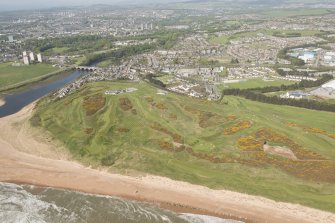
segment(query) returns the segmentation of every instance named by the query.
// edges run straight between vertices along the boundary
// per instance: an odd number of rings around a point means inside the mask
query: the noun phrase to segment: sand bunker
[[[292,150],[286,147],[278,146],[272,146],[265,144],[263,147],[264,152],[271,155],[276,155],[287,158],[291,160],[297,160],[297,158],[293,152],[292,151]]]

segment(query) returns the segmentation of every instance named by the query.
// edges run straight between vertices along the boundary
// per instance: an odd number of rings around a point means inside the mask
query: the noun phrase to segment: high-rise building
[[[24,56],[23,57],[23,62],[25,65],[29,65],[29,59],[27,55],[26,55]]]
[[[153,24],[151,22],[150,27],[150,29],[153,30]]]
[[[32,51],[31,53],[30,51],[29,56],[30,61],[35,61],[34,53]]]
[[[38,52],[37,57],[38,62],[42,63],[42,56],[40,52],[39,54]]]

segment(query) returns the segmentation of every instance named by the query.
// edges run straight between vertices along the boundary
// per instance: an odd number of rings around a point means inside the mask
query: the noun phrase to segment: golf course
[[[279,106],[256,102],[233,96],[226,96],[218,103],[171,93],[162,94],[154,87],[145,82],[120,82],[101,82],[89,83],[78,91],[62,99],[55,99],[51,96],[46,97],[38,102],[30,122],[36,127],[48,130],[54,139],[61,142],[71,153],[74,159],[95,167],[105,167],[114,172],[138,175],[148,173],[210,187],[216,189],[226,189],[256,195],[260,195],[274,200],[300,204],[328,211],[335,212],[335,147],[335,113],[323,112],[287,106]],[[105,92],[111,90],[120,90],[135,87],[136,91],[107,96]]]

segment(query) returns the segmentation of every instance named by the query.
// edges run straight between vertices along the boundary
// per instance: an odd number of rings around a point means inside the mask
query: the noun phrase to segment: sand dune
[[[105,171],[91,169],[69,159],[69,156],[61,145],[56,143],[48,136],[31,127],[27,121],[35,105],[31,104],[18,113],[8,117],[0,118],[0,181],[32,184],[77,190],[85,192],[118,196],[138,200],[153,202],[173,209],[219,216],[231,216],[246,218],[253,222],[273,222],[277,223],[288,222],[323,222],[327,223],[335,222],[335,214],[330,213],[298,205],[273,201],[269,199],[223,190],[213,190],[205,187],[172,180],[163,177],[153,176],[135,177],[112,174]]]

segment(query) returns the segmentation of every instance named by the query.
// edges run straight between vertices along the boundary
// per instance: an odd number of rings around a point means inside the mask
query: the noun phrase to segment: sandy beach
[[[151,175],[140,177],[125,176],[118,174],[111,174],[106,171],[91,169],[71,160],[69,155],[60,143],[54,142],[51,137],[30,126],[28,120],[32,113],[35,104],[31,104],[16,114],[0,119],[0,181],[7,182],[21,183],[62,188],[97,194],[103,194],[156,203],[164,207],[184,212],[193,212],[225,217],[230,216],[234,218],[248,219],[248,222],[272,222],[276,223],[289,222],[322,222],[327,223],[335,222],[335,214],[298,205],[274,201],[266,198],[224,190],[213,190],[205,187]]]
[[[0,106],[4,105],[6,103],[1,97],[0,100]]]

